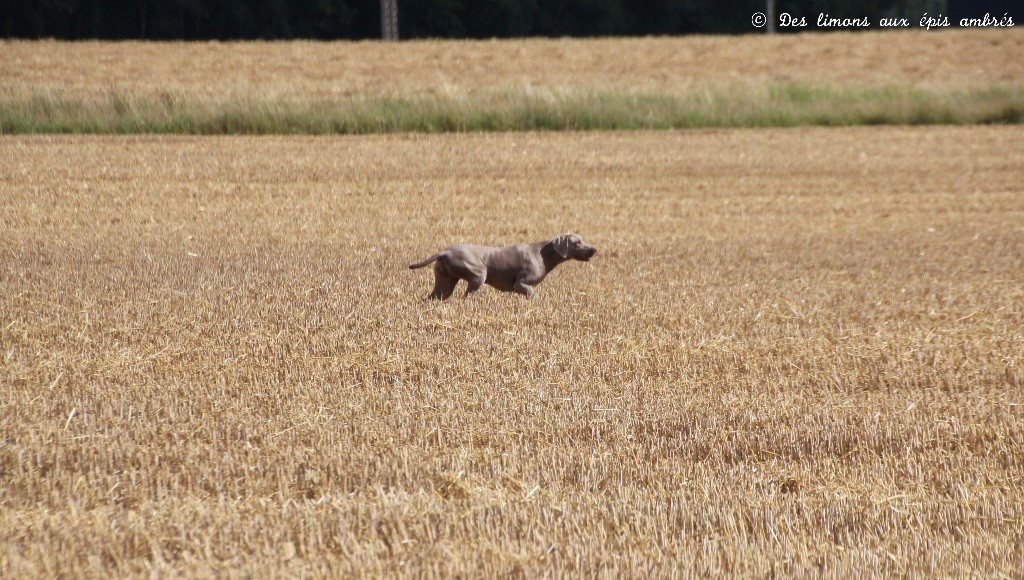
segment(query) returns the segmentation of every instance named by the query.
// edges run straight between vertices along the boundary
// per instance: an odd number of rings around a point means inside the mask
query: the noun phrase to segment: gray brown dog
[[[468,296],[479,289],[484,283],[504,292],[515,292],[532,298],[533,287],[540,282],[558,265],[570,259],[588,261],[597,253],[597,249],[585,243],[579,236],[567,233],[548,240],[499,248],[473,245],[454,245],[409,266],[412,270],[434,263],[435,285],[428,299],[445,300],[451,297],[460,279],[466,280],[468,285],[464,296]]]

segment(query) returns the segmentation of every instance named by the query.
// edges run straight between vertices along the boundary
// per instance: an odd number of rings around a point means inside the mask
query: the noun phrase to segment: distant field
[[[144,43],[138,42],[4,42],[0,51],[0,133],[355,133],[554,129],[609,129],[823,125],[1019,123],[1024,120],[1024,34],[1016,29],[811,34],[763,36],[572,40],[414,41],[393,45],[371,42]]]
[[[676,93],[709,85],[760,84],[771,82],[830,82],[873,86],[892,84],[960,89],[997,84],[1019,84],[1024,76],[1024,31],[1013,28],[1000,30],[968,30],[777,35],[616,39],[539,39],[479,41],[405,41],[394,45],[375,42],[75,42],[4,41],[0,55],[0,81],[5,90],[64,91],[72,95],[96,95],[113,89],[137,95],[181,94],[218,100],[257,96],[263,97],[322,98],[383,94],[403,96],[462,95],[492,90],[542,88],[596,90],[610,89]]]
[[[346,137],[123,137],[7,136],[0,139],[0,577],[166,575],[541,575],[665,577],[689,569],[697,575],[1016,577],[1024,567],[1024,144],[1012,126],[658,132],[520,133]],[[405,266],[454,241],[500,244],[539,239],[572,229],[602,250],[592,264],[564,264],[541,285],[533,302],[485,289],[469,300],[425,304],[431,276]],[[222,51],[222,45],[184,45],[174,50]],[[908,42],[957,37],[906,35]]]

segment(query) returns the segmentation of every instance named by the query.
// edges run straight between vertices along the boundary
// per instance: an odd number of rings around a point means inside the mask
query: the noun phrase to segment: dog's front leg
[[[522,294],[529,298],[532,298],[534,293],[532,286],[526,284],[520,280],[516,282],[512,290],[517,293]]]

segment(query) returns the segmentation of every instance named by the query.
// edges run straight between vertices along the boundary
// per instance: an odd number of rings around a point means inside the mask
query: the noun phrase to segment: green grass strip
[[[748,89],[697,90],[684,94],[617,92],[505,92],[447,98],[429,97],[359,96],[335,100],[244,99],[224,102],[211,102],[169,95],[133,96],[115,92],[88,98],[59,94],[0,97],[0,134],[55,133],[86,134],[356,134],[399,132],[467,132],[476,131],[669,129],[674,128],[966,124],[1018,124],[1024,122],[1024,87],[1006,86],[947,91],[891,86],[866,88],[818,84],[784,83]]]

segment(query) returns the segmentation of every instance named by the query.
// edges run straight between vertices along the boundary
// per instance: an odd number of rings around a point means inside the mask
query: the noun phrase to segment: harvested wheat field
[[[1024,124],[1024,33],[1015,29],[806,34],[776,36],[509,40],[495,41],[327,42],[85,42],[13,41],[0,44],[0,134],[327,134],[557,130],[586,130],[888,125]]]
[[[0,384],[0,577],[248,574],[322,575],[761,575],[1018,576],[1024,568],[1024,152],[1019,129],[939,127],[720,131],[323,137],[6,137],[0,140]],[[500,245],[540,239],[572,229],[602,250],[591,263],[564,263],[539,286],[534,300],[485,288],[469,299],[426,303],[432,274],[406,266],[456,241]]]
[[[561,91],[617,90],[676,93],[692,90],[790,81],[863,85],[910,85],[959,90],[1006,84],[1019,86],[1024,75],[1024,32],[1013,29],[843,33],[805,33],[797,35],[703,36],[647,38],[493,40],[489,41],[408,41],[397,44],[370,42],[61,42],[7,41],[0,52],[0,94],[25,91],[37,94],[58,91],[77,96],[102,94],[195,96],[210,100],[256,97],[314,99],[383,94],[455,97],[496,90]]]

